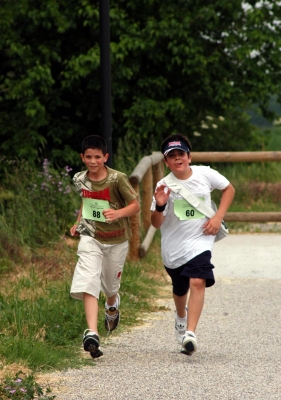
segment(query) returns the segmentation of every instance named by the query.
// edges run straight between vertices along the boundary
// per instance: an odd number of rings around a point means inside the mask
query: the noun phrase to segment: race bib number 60
[[[205,218],[205,215],[200,212],[184,199],[176,199],[174,202],[174,212],[177,217],[181,220],[187,220],[200,219]]]
[[[83,201],[82,216],[84,219],[93,220],[102,222],[106,222],[106,220],[103,214],[103,211],[110,208],[109,203],[108,201],[104,200],[100,200],[88,198],[83,198]]]

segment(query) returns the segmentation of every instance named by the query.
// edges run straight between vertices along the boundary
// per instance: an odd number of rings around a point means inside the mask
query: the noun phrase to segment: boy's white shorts
[[[77,253],[79,257],[74,273],[70,292],[71,296],[79,300],[83,300],[83,294],[86,293],[90,294],[98,299],[101,289],[108,298],[114,295],[118,292],[124,265],[128,251],[128,241],[120,244],[112,244],[114,245],[103,244],[91,237],[81,235]]]

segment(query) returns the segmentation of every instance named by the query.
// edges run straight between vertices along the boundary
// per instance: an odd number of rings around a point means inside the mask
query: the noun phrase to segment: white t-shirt
[[[171,191],[164,213],[165,218],[163,223],[160,228],[162,237],[161,240],[161,252],[164,265],[169,268],[174,269],[184,264],[199,254],[207,250],[212,251],[215,238],[213,235],[204,235],[202,226],[209,219],[202,215],[201,218],[182,220],[175,214],[175,204],[183,204],[180,202],[187,202],[180,195]],[[205,201],[207,205],[211,206],[211,192],[215,189],[223,190],[231,183],[221,174],[207,166],[191,166],[192,174],[187,180],[179,180],[174,176],[175,180],[182,184],[195,195]],[[156,203],[154,196],[151,206],[151,211],[155,211]],[[156,184],[158,185],[165,184],[165,177]]]

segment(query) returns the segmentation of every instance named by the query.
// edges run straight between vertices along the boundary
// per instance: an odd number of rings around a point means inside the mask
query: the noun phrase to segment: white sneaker
[[[195,333],[191,331],[186,331],[186,332],[182,340],[182,348],[181,353],[186,354],[191,356],[197,349],[197,341]]]
[[[177,315],[176,314],[175,323],[175,336],[180,345],[181,343],[182,345],[183,336],[185,335],[187,323],[187,313],[186,315],[185,324],[178,320]],[[187,306],[186,308],[186,313],[187,311]]]

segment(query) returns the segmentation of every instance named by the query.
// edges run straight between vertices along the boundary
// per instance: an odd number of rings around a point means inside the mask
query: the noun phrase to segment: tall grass
[[[28,266],[23,270],[18,270],[18,278],[16,279],[11,275],[3,277],[5,284],[1,289],[0,300],[0,311],[1,315],[0,324],[0,353],[5,359],[5,363],[22,363],[34,371],[41,369],[48,369],[53,368],[57,369],[73,365],[78,366],[86,363],[86,359],[81,354],[81,343],[83,330],[87,328],[84,314],[83,303],[70,297],[69,293],[72,274],[75,262],[73,250],[73,266],[67,270],[53,271],[44,272],[39,268]],[[157,293],[157,288],[162,282],[153,277],[149,271],[153,265],[154,270],[162,268],[161,262],[147,258],[144,263],[132,263],[126,262],[124,270],[120,292],[122,305],[122,322],[117,330],[140,323],[141,314],[146,311],[151,311],[157,308],[151,300]],[[104,306],[105,298],[102,294],[99,303],[100,308],[98,326],[100,337],[106,337],[108,333],[104,326]],[[69,251],[67,245],[63,251]]]
[[[260,163],[251,163],[247,164],[243,163],[239,163],[231,165],[214,166],[217,170],[229,179],[234,186],[236,190],[235,198],[229,211],[266,212],[264,211],[272,212],[280,210],[281,192],[281,184],[280,180],[281,176],[281,162],[262,162]],[[213,197],[215,201],[218,201],[220,194],[215,190]]]
[[[5,164],[5,177],[0,188],[0,270],[6,269],[10,268],[11,264],[23,259],[30,260],[34,250],[38,247],[48,247],[57,242],[60,236],[67,232],[75,217],[76,210],[79,206],[79,199],[74,195],[74,191],[70,175],[71,168],[67,166],[62,170],[55,170],[48,160],[44,160],[42,168],[38,170],[24,161],[12,160],[14,161],[2,160]]]

